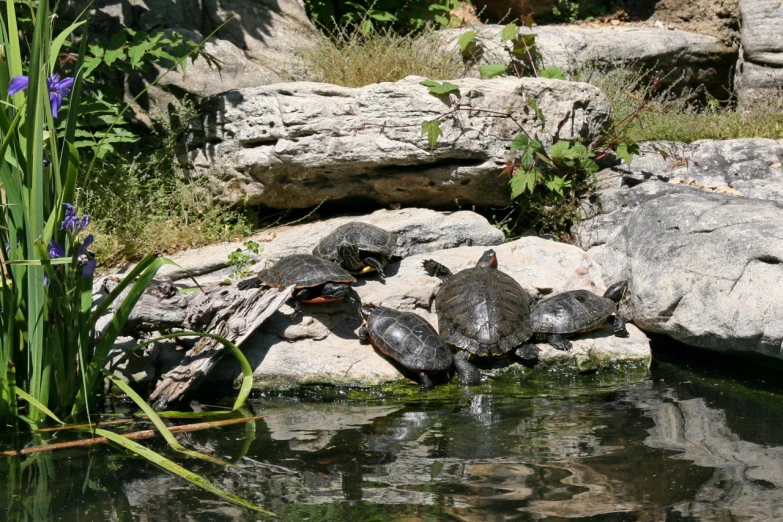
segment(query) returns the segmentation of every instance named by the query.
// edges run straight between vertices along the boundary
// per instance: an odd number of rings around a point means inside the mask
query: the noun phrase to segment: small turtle
[[[384,278],[383,269],[395,252],[397,245],[397,235],[373,225],[361,222],[351,222],[338,227],[320,241],[313,251],[314,255],[333,261],[352,273],[362,274],[375,270]]]
[[[452,274],[448,268],[432,260],[424,261],[425,271],[430,275],[440,277],[445,282],[438,292],[435,300],[441,339],[459,349],[454,359],[466,362],[456,367],[461,383],[469,385],[478,384],[481,378],[478,369],[467,361],[470,355],[487,356],[503,356],[529,339],[533,332],[529,315],[531,297],[512,277],[498,270],[498,262],[494,250],[486,250],[474,267]]]
[[[236,286],[241,290],[265,286],[282,288],[295,285],[296,289],[294,295],[296,311],[300,311],[300,302],[310,303],[334,301],[344,298],[350,291],[350,284],[357,282],[354,277],[338,265],[332,262],[310,254],[294,254],[282,258],[269,268],[259,272],[256,277],[240,281]]]
[[[535,304],[531,311],[532,326],[537,339],[545,340],[556,349],[566,351],[571,350],[571,343],[563,336],[594,330],[603,326],[607,319],[612,315],[615,335],[620,336],[628,336],[624,320],[615,314],[617,310],[617,305],[624,295],[627,289],[627,281],[621,281],[609,287],[603,295],[599,296],[587,290],[567,291],[542,300]]]
[[[420,381],[419,391],[425,391],[432,389],[434,385],[428,374],[447,370],[455,362],[451,350],[443,343],[435,329],[426,320],[414,313],[398,311],[390,308],[364,306],[360,308],[360,313],[365,322],[358,332],[361,343],[372,343],[379,351],[395,360],[405,367],[418,373]]]

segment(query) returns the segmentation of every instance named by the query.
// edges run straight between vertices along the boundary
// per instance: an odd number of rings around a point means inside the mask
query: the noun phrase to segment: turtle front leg
[[[431,259],[423,261],[423,267],[426,273],[431,276],[440,278],[441,280],[445,281],[453,275],[449,268]]]
[[[628,337],[629,334],[626,328],[626,322],[622,318],[617,315],[613,315],[613,325],[615,336],[622,337]]]
[[[427,373],[422,371],[419,374],[420,385],[418,389],[423,392],[428,391],[434,388],[435,386],[431,379]]]
[[[515,350],[515,355],[520,358],[524,360],[533,361],[539,358],[540,350],[536,345],[532,343],[527,342]]]
[[[556,349],[562,351],[569,352],[572,348],[572,343],[558,334],[554,333],[547,336],[547,342]]]
[[[481,374],[477,367],[472,364],[468,361],[468,353],[461,351],[455,355],[454,364],[459,379],[459,383],[466,386],[472,386],[481,384],[482,380]]]
[[[370,342],[369,330],[366,324],[363,324],[356,332],[358,337],[361,344],[369,344]]]
[[[254,276],[254,277],[237,282],[237,289],[244,290],[254,288],[261,288],[262,284],[261,280]]]
[[[371,267],[377,271],[382,279],[385,279],[384,268],[385,264],[380,260],[376,258],[372,257],[367,257],[362,260],[364,264]]]

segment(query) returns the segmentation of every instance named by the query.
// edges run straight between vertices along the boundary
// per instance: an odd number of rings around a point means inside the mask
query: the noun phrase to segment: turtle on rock
[[[283,288],[294,285],[296,289],[294,295],[296,312],[300,312],[300,302],[313,303],[334,301],[342,299],[349,294],[351,284],[357,281],[351,274],[335,263],[310,254],[293,254],[282,258],[269,268],[262,270],[255,277],[241,281],[237,284],[237,288],[241,290],[263,286]]]
[[[455,363],[451,350],[443,343],[435,329],[424,319],[415,313],[398,311],[387,307],[364,306],[360,308],[360,313],[365,322],[357,332],[362,343],[371,343],[380,351],[406,368],[418,373],[420,382],[419,391],[425,391],[432,389],[434,385],[428,374],[445,371]]]
[[[360,222],[350,222],[338,227],[320,241],[313,251],[314,255],[333,261],[352,273],[363,274],[375,270],[384,278],[384,268],[396,250],[397,244],[397,235],[371,224]]]
[[[454,361],[465,361],[455,365],[462,384],[471,385],[478,384],[481,379],[479,370],[467,361],[472,356],[503,356],[529,339],[533,332],[530,317],[531,296],[512,277],[498,270],[498,261],[494,250],[486,250],[475,266],[454,274],[445,266],[433,260],[426,260],[423,265],[429,275],[439,277],[445,282],[436,295],[435,304],[439,321],[440,336],[447,343],[459,349]]]
[[[616,336],[628,336],[625,321],[616,314],[618,304],[625,294],[627,289],[627,281],[621,281],[609,287],[601,297],[587,290],[577,290],[560,293],[537,302],[531,310],[531,323],[537,339],[545,340],[556,349],[566,351],[571,350],[571,343],[564,337],[573,334],[591,331],[602,327],[609,317],[613,317],[613,325]]]

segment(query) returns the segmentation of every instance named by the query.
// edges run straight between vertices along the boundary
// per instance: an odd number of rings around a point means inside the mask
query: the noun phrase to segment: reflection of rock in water
[[[767,447],[742,440],[727,427],[724,412],[710,408],[702,398],[679,401],[675,397],[670,401],[663,401],[658,398],[659,394],[648,387],[634,387],[631,395],[636,405],[655,421],[655,425],[645,443],[651,447],[672,450],[679,453],[672,458],[689,460],[700,466],[716,468],[712,477],[698,488],[693,501],[678,504],[674,508],[683,515],[702,520],[753,520],[766,521],[783,519],[783,447]]]
[[[400,409],[400,407],[354,407],[337,404],[294,403],[290,408],[273,409],[264,413],[264,420],[274,440],[288,440],[291,449],[297,451],[316,451],[327,446],[337,431],[354,427],[371,424],[374,419],[386,416]]]

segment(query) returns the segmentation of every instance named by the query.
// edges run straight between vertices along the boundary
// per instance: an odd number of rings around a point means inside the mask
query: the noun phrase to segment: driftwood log
[[[235,285],[225,286],[215,284],[204,287],[203,291],[186,294],[179,293],[170,282],[163,281],[151,286],[138,302],[126,325],[126,333],[136,333],[171,328],[215,334],[234,342],[238,346],[291,297],[295,287],[245,290],[238,290]],[[203,337],[196,342],[195,346],[186,352],[180,365],[162,376],[149,399],[156,410],[163,410],[170,404],[182,398],[188,390],[198,385],[228,350],[222,344],[214,339]]]

